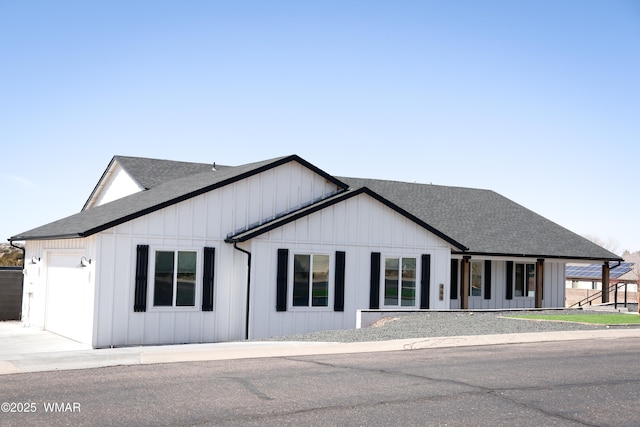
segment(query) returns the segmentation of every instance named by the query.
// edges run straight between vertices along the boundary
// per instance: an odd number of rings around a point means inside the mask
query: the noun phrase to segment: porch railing
[[[628,299],[627,287],[628,283],[618,283],[616,284],[610,284],[606,292],[610,293],[613,289],[614,293],[614,299],[613,303],[616,310],[619,304],[624,304],[624,307],[627,307]],[[600,291],[585,298],[569,306],[569,308],[580,307],[587,304],[591,306],[593,301],[601,298],[603,294],[603,290]],[[622,287],[624,287],[624,302],[620,303],[618,301],[618,290]]]

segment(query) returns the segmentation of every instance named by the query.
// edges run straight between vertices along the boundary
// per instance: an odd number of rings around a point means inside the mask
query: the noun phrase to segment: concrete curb
[[[0,361],[0,375],[35,372],[82,369],[127,365],[145,365],[169,363],[283,357],[381,352],[433,349],[439,348],[496,345],[575,340],[608,339],[640,339],[640,329],[610,329],[608,330],[543,332],[531,333],[422,338],[353,343],[319,342],[293,342],[287,341],[265,342],[236,342],[228,343],[130,347],[110,349],[79,350],[39,353],[10,357]]]

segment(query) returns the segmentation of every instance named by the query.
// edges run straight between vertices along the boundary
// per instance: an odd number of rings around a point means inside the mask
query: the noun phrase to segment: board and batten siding
[[[521,297],[513,295],[512,299],[507,299],[506,282],[507,261],[503,259],[493,260],[491,260],[491,299],[486,299],[482,296],[468,296],[469,310],[494,309],[512,309],[535,308],[535,297]],[[565,303],[564,279],[565,263],[545,259],[543,271],[544,278],[543,283],[543,299],[542,304],[544,308],[553,308],[564,307]],[[513,259],[513,263],[526,263],[535,264],[537,259]],[[460,296],[456,299],[451,300],[451,309],[460,309]],[[458,295],[461,291],[460,282],[460,259],[458,265]],[[484,262],[485,258],[475,257],[471,260],[480,260]]]
[[[333,329],[355,328],[356,324],[356,310],[369,308],[371,252],[380,252],[383,259],[387,256],[404,256],[416,258],[420,270],[420,257],[424,254],[430,255],[431,308],[446,309],[449,303],[448,279],[450,272],[450,248],[449,244],[366,194],[361,194],[309,215],[253,239],[251,243],[252,261],[252,286],[251,295],[252,315],[250,336],[254,339]],[[330,257],[329,303],[327,308],[291,307],[292,267],[293,254],[326,254]],[[276,311],[276,300],[277,256],[279,248],[289,250],[287,311]],[[334,311],[334,296],[336,251],[345,252],[344,311]],[[439,283],[444,284],[445,292],[444,299],[439,301],[438,288]],[[418,270],[416,304],[420,301],[420,272]]]
[[[245,339],[247,269],[247,256],[223,241],[227,235],[296,208],[310,201],[335,192],[338,188],[321,176],[296,162],[289,162],[250,177],[167,207],[99,233],[98,242],[100,257],[113,268],[101,270],[97,297],[96,336],[94,346],[213,342]],[[196,293],[196,308],[154,308],[152,296],[153,284],[153,271],[148,272],[147,311],[133,312],[135,285],[136,247],[141,244],[149,245],[149,270],[155,250],[196,250],[198,254],[198,273],[196,285],[201,293],[203,247],[215,247],[214,306],[213,311],[201,311],[201,294]]]
[[[566,281],[566,263],[562,262],[551,262],[547,259],[544,264],[543,301],[543,306],[548,307],[565,307],[566,301],[566,287],[562,286]],[[550,305],[545,304],[545,299],[549,300]]]

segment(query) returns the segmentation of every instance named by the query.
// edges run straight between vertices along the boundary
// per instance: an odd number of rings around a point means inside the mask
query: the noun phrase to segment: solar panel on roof
[[[602,264],[589,264],[591,265],[571,266],[567,266],[565,272],[567,278],[575,277],[584,278],[602,279]],[[623,262],[619,265],[610,263],[610,278],[616,279],[632,270],[635,263]]]

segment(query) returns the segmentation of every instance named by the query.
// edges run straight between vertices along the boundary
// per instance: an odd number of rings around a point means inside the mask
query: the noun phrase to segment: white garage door
[[[79,268],[81,253],[50,253],[48,263],[46,316],[45,329],[77,341],[90,344],[90,337],[91,325],[89,316],[92,311],[92,301],[90,297],[89,268]]]

